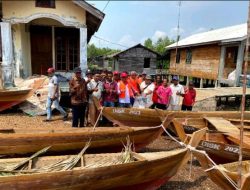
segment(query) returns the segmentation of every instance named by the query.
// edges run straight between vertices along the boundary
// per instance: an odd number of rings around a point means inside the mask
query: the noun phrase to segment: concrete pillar
[[[201,77],[200,82],[200,88],[203,88],[203,79]]]
[[[215,80],[215,84],[214,87],[217,88],[218,86],[218,80]]]
[[[85,76],[85,74],[88,68],[87,63],[87,28],[80,28],[80,67],[82,71],[83,76]]]
[[[242,67],[244,59],[244,54],[245,44],[245,40],[243,43],[242,41],[238,48],[238,52],[237,59],[236,67],[235,80],[236,78],[234,85],[235,86],[237,86],[239,83],[239,78],[242,73]]]
[[[168,76],[168,81],[171,82],[172,80],[172,78],[170,74]]]
[[[14,77],[13,58],[13,48],[12,39],[11,24],[6,22],[1,22],[0,24],[1,28],[1,32],[2,48],[2,62],[1,67],[2,75],[3,87],[6,88],[10,88],[14,86]]]
[[[186,76],[186,86],[188,86],[189,82],[189,76]]]
[[[226,46],[221,46],[221,51],[220,60],[218,74],[218,82],[219,84],[217,85],[220,85],[220,81],[223,77],[223,73],[225,64],[226,48]]]

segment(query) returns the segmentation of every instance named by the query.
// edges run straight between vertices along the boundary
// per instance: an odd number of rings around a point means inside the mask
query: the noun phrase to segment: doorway
[[[31,51],[31,60],[32,70],[32,74],[46,74],[48,68],[52,67],[52,28],[49,26],[39,26],[31,25],[30,27],[30,31]]]

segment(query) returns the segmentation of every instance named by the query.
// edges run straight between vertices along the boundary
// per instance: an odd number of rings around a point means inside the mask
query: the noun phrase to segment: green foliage
[[[144,46],[148,48],[153,50],[154,48],[152,40],[149,38],[148,39],[144,41]]]
[[[167,37],[163,38],[159,38],[156,43],[153,43],[152,39],[148,38],[148,39],[144,41],[144,46],[153,50],[160,54],[163,54],[165,51],[165,47],[175,42],[175,41],[170,39]]]
[[[88,44],[87,51],[87,57],[89,58],[93,58],[99,56],[111,54],[115,53],[120,51],[121,50],[106,48],[99,48],[97,47],[93,44],[89,45]]]

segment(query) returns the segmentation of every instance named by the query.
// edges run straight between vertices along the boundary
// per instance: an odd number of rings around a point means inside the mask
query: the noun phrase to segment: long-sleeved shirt
[[[103,101],[106,102],[104,101],[109,102],[115,102],[117,99],[117,83],[114,81],[110,82],[106,81],[103,84]]]
[[[69,85],[71,98],[71,104],[74,105],[79,105],[84,103],[87,102],[87,88],[85,80],[83,78],[79,79],[78,79],[75,77],[69,81]]]

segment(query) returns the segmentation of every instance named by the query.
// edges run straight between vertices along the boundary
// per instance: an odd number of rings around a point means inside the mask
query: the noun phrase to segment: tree
[[[94,58],[98,56],[106,55],[118,52],[121,50],[106,48],[99,48],[94,45],[95,44],[90,44],[89,46],[88,44],[87,51],[87,57],[90,58]]]
[[[157,43],[153,43],[153,42],[149,37],[148,39],[144,41],[144,46],[153,50],[160,54],[163,54],[166,50],[165,51],[166,47],[167,46],[175,42],[175,41],[170,39],[167,37],[163,38],[159,38],[156,42]]]
[[[148,39],[144,41],[144,46],[148,48],[153,50],[154,48],[152,40],[149,38]]]

